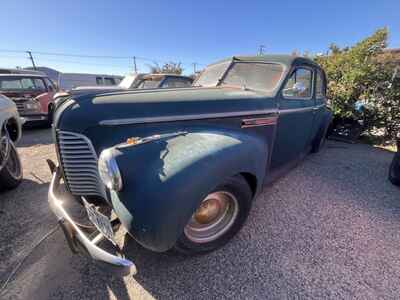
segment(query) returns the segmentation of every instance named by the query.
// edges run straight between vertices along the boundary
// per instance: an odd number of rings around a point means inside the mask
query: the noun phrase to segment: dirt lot
[[[364,145],[352,145],[330,142],[322,153],[309,156],[302,164],[264,191],[254,204],[249,220],[239,235],[223,248],[211,254],[189,258],[167,254],[155,254],[144,249],[125,236],[124,246],[129,256],[137,262],[139,273],[135,277],[115,278],[98,269],[85,257],[71,255],[60,229],[34,251],[9,286],[3,299],[105,299],[177,298],[181,299],[244,298],[400,298],[400,190],[387,181],[387,170],[392,157],[391,153]],[[44,160],[55,157],[50,130],[26,130],[19,147],[24,166],[25,180],[17,190],[0,194],[0,283],[4,281],[14,267],[40,238],[56,225],[56,221],[47,204],[47,192],[50,175]]]

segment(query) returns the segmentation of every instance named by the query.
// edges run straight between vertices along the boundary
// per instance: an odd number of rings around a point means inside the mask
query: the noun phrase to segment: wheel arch
[[[255,196],[259,187],[258,186],[258,182],[259,182],[256,175],[250,172],[242,172],[238,174],[241,175],[245,180],[249,186],[252,192],[253,197]]]
[[[226,178],[240,174],[248,184],[254,197],[260,189],[265,173],[268,156],[268,148],[265,140],[252,135],[215,132],[197,132],[173,138],[167,141],[154,142],[135,147],[120,148],[116,157],[124,184],[123,190],[111,193],[111,200],[116,213],[126,228],[136,240],[144,246],[154,251],[165,251],[172,247],[182,232],[185,225],[204,197]],[[132,162],[136,163],[134,168]],[[141,199],[135,201],[131,199]]]
[[[4,124],[2,130],[7,130],[11,140],[14,142],[18,141],[18,138],[19,140],[21,134],[20,129],[20,127],[18,121],[17,122],[16,118],[12,117],[4,122]]]

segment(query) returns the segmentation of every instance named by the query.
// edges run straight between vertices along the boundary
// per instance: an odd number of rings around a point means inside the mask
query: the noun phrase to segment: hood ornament
[[[116,146],[117,150],[119,148],[123,148],[127,147],[140,145],[143,144],[162,139],[165,139],[181,135],[185,135],[189,132],[185,131],[180,131],[178,132],[169,133],[163,134],[157,134],[146,137],[140,138],[142,137],[131,137],[129,138],[124,142]]]

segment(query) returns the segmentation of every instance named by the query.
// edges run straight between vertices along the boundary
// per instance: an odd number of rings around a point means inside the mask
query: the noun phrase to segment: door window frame
[[[298,65],[300,66],[295,66],[291,71],[282,85],[282,87],[280,91],[281,97],[286,100],[305,100],[305,101],[309,100],[313,100],[315,95],[315,86],[314,82],[316,79],[315,74],[315,70],[313,67],[305,65]],[[284,95],[283,91],[286,85],[290,79],[293,75],[298,69],[305,69],[311,71],[311,92],[309,97],[288,97]]]
[[[316,69],[315,74],[315,99],[318,100],[322,100],[326,101],[327,86],[327,82],[326,77],[324,73],[321,69]],[[323,94],[321,97],[317,97],[317,81],[319,76],[322,81]]]

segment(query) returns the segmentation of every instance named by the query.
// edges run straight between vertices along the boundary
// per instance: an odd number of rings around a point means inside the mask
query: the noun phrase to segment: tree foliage
[[[334,115],[344,118],[351,118],[355,119],[360,118],[360,113],[356,108],[355,104],[360,101],[368,108],[363,115],[365,123],[366,131],[375,128],[383,128],[388,138],[394,138],[396,133],[396,127],[400,122],[399,108],[400,102],[399,96],[400,88],[396,80],[392,80],[396,65],[395,61],[391,54],[383,52],[387,45],[388,30],[384,28],[376,31],[374,34],[351,47],[341,48],[334,44],[329,47],[329,54],[316,57],[315,59],[324,69],[327,75],[328,81],[328,95]]]
[[[173,62],[168,62],[161,66],[157,63],[153,63],[155,64],[149,66],[150,70],[151,73],[156,74],[161,74],[159,73],[168,74],[176,74],[181,75],[183,71],[183,69],[180,62],[179,63]]]

